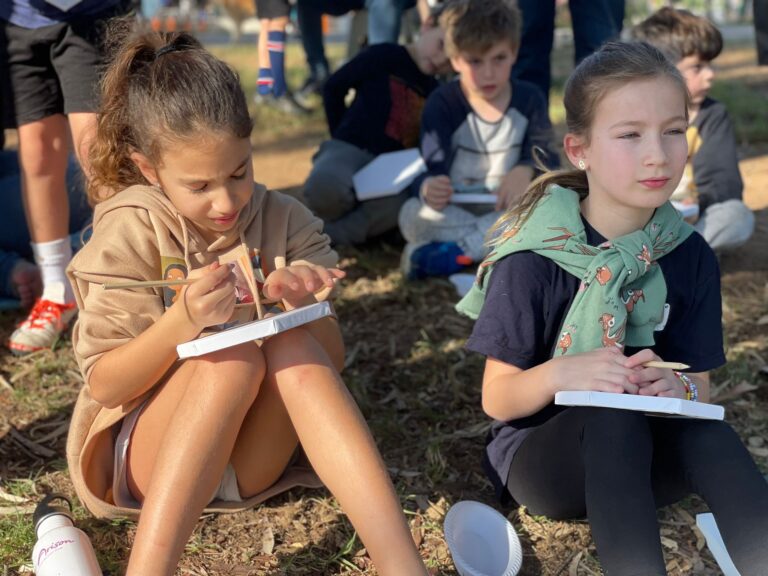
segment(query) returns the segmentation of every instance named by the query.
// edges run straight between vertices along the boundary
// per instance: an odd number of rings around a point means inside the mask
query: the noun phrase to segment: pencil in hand
[[[135,281],[123,282],[110,282],[102,284],[102,288],[106,290],[113,289],[147,288],[164,287],[187,285],[195,281],[195,279],[185,278],[184,279],[164,280]]]
[[[686,364],[676,362],[654,361],[649,361],[642,364],[646,367],[657,368],[667,368],[675,370],[685,370],[691,367]]]

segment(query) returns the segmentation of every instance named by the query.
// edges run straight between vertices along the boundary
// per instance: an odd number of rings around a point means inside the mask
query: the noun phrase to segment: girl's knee
[[[200,387],[211,387],[217,390],[227,389],[231,393],[239,390],[240,395],[252,396],[251,401],[255,398],[266,372],[266,368],[264,356],[260,348],[254,343],[247,343],[207,354],[195,360],[195,380]]]
[[[585,432],[605,435],[615,439],[626,438],[630,443],[644,434],[649,434],[649,428],[646,415],[640,412],[616,409],[584,407],[574,409],[579,411],[583,422],[583,428]]]

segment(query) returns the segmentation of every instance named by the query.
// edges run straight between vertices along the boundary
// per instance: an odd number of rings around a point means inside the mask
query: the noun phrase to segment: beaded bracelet
[[[696,385],[694,381],[687,375],[683,373],[678,371],[673,372],[684,385],[686,393],[686,399],[692,401],[698,401],[698,390]]]

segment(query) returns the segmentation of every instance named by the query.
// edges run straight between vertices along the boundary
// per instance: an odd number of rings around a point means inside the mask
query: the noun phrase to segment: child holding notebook
[[[73,484],[86,507],[99,516],[135,515],[141,510],[127,575],[172,575],[198,518],[205,509],[243,509],[294,485],[314,481],[313,476],[296,472],[294,465],[299,446],[348,515],[381,575],[426,575],[386,469],[363,418],[337,372],[343,364],[343,344],[336,320],[328,317],[267,339],[260,345],[251,342],[179,362],[176,344],[196,338],[204,328],[228,321],[235,307],[235,277],[229,265],[218,264],[219,256],[240,242],[259,250],[265,276],[263,295],[292,309],[323,299],[343,273],[334,267],[337,260],[319,221],[297,201],[253,183],[250,116],[236,73],[185,33],[165,35],[124,31],[114,40],[119,47],[104,77],[97,135],[91,151],[93,174],[89,192],[95,208],[93,237],[68,268],[81,313],[73,334],[75,356],[86,380],[73,413],[67,452]],[[156,288],[102,289],[104,283],[154,280],[171,276],[195,279],[176,294]]]
[[[484,411],[495,420],[488,438],[484,463],[500,497],[526,506],[531,513],[557,519],[588,518],[603,570],[610,576],[667,575],[655,509],[696,492],[710,506],[734,562],[743,576],[764,574],[768,561],[768,485],[735,431],[723,421],[654,417],[638,411],[580,406],[564,407],[553,404],[555,393],[572,389],[709,401],[709,371],[725,363],[722,339],[719,268],[713,251],[668,201],[682,175],[687,154],[688,93],[682,76],[660,51],[645,43],[610,43],[583,61],[568,80],[564,97],[568,132],[564,138],[565,154],[578,169],[549,172],[533,182],[521,200],[495,226],[490,254],[480,265],[477,283],[457,307],[477,320],[466,347],[487,356],[481,394]],[[646,364],[663,360],[689,364],[688,374]]]

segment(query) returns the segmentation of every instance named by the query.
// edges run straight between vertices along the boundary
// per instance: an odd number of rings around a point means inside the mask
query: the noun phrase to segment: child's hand
[[[533,175],[533,170],[530,166],[524,165],[517,165],[508,172],[503,179],[497,191],[496,211],[506,210],[516,202],[524,193],[532,179]]]
[[[629,380],[640,388],[638,394],[648,396],[672,397],[686,399],[686,394],[685,386],[670,368],[657,368],[645,367],[644,363],[655,360],[661,360],[651,349],[644,349],[625,359],[624,365],[634,371]]]
[[[625,366],[627,360],[620,348],[614,346],[566,356],[559,356],[551,359],[555,368],[554,379],[555,388],[554,392],[566,390],[600,391],[605,392],[638,394],[638,385],[630,381],[630,376],[634,373],[632,369]]]
[[[277,269],[268,275],[265,281],[262,292],[268,300],[284,300],[292,306],[300,305],[305,298],[324,287],[332,288],[335,284],[336,280],[342,278],[347,274],[343,271],[335,268],[329,269],[319,265],[293,265]]]
[[[225,322],[231,317],[235,304],[235,277],[230,266],[223,266],[218,263],[214,263],[200,271],[194,271],[190,274],[191,278],[198,277],[194,282],[185,287],[181,294],[188,317],[196,327],[200,329]]]
[[[449,202],[453,194],[453,188],[449,177],[444,175],[428,177],[422,182],[420,193],[426,204],[432,208],[439,211],[443,210]]]

